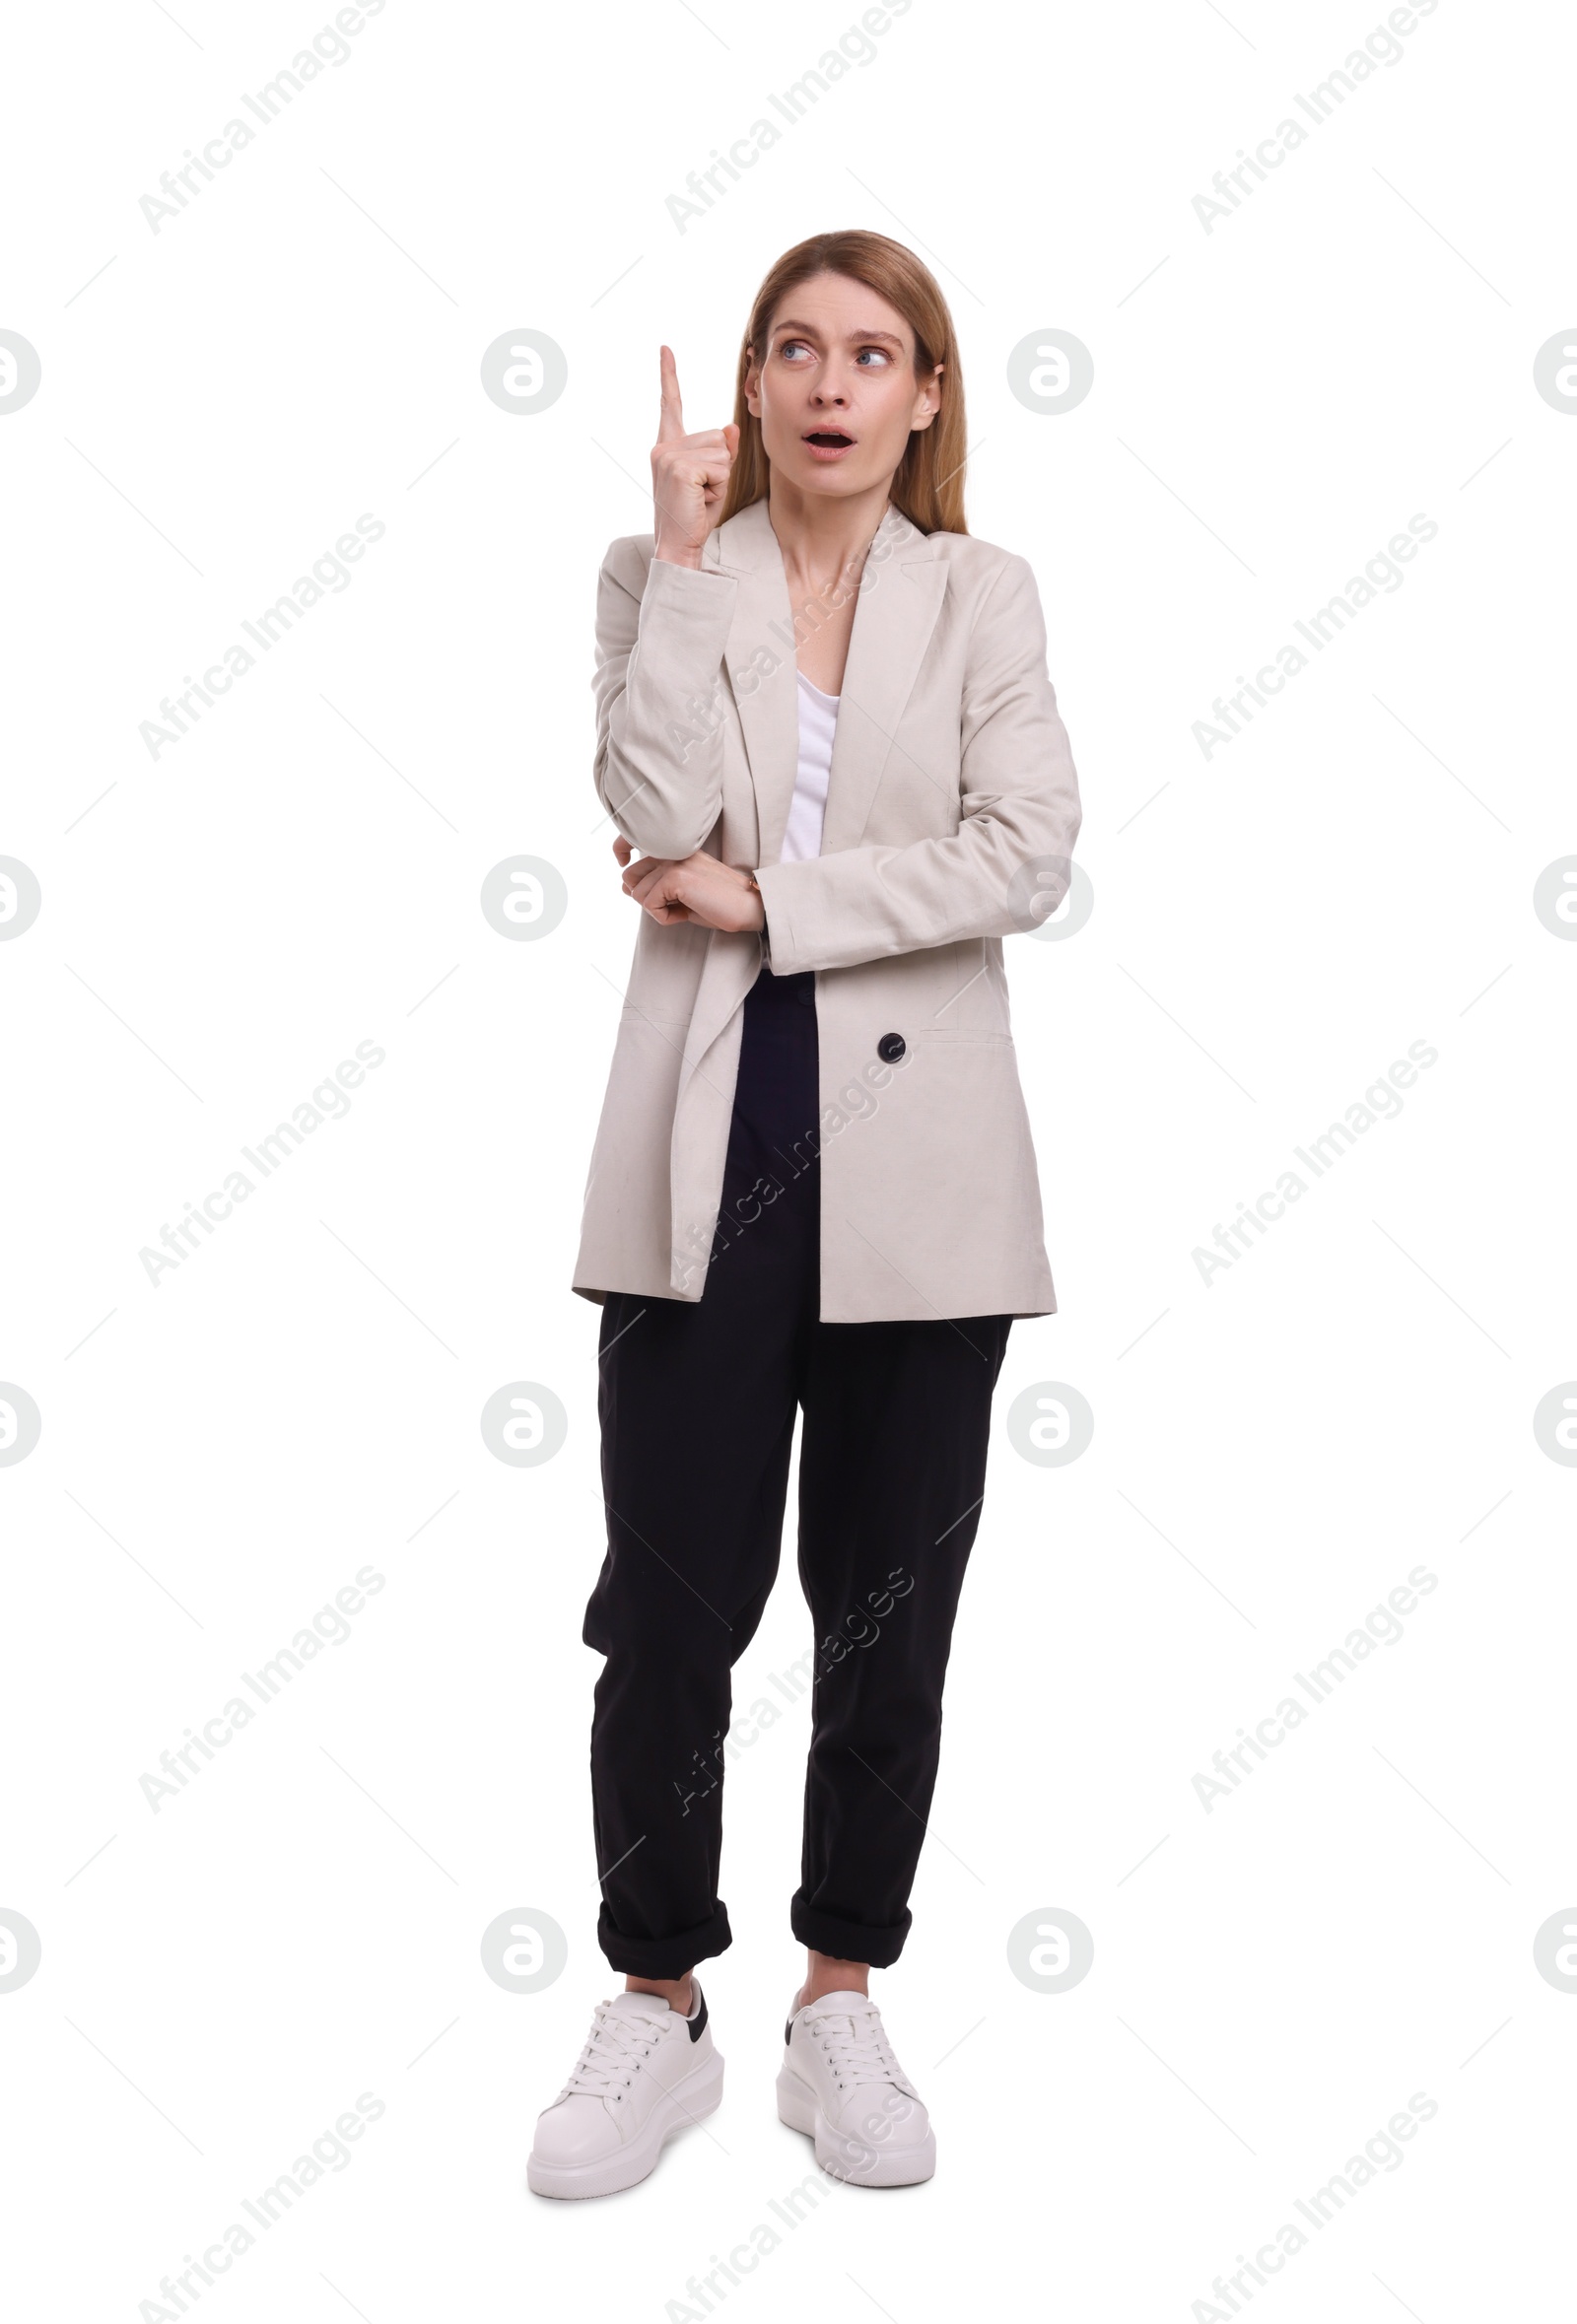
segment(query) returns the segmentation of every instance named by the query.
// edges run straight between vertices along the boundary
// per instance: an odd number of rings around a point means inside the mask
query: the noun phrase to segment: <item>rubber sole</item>
[[[935,2137],[928,2126],[923,2145],[897,2149],[851,2132],[837,2130],[828,2124],[813,2091],[786,2062],[777,2081],[778,2115],[784,2125],[813,2138],[816,2161],[828,2174],[848,2184],[870,2187],[893,2187],[922,2183],[935,2174]]]
[[[639,2136],[613,2153],[581,2165],[561,2165],[539,2162],[533,2154],[527,2165],[527,2188],[539,2195],[561,2199],[585,2199],[620,2192],[641,2182],[653,2171],[667,2140],[713,2113],[721,2102],[724,2059],[717,2052],[657,2102]]]

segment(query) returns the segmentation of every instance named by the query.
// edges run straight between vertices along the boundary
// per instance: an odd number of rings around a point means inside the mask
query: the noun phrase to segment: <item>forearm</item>
[[[718,821],[721,803],[722,724],[720,683],[736,587],[733,578],[653,560],[640,604],[638,634],[626,656],[598,664],[598,744],[594,769],[597,793],[617,828],[640,850],[653,855],[682,859],[701,849]]]
[[[1032,572],[1022,558],[1005,561],[976,617],[960,703],[959,827],[954,833],[901,844],[867,845],[758,870],[772,960],[777,973],[840,968],[1031,927],[1063,901],[1081,818],[1078,785],[1068,738],[1046,667],[1045,631]]]
[[[970,817],[956,835],[902,846],[862,847],[757,870],[775,974],[841,968],[968,939],[1001,936],[1032,924],[1029,903],[1037,891],[1052,891],[1049,911],[1061,901],[1081,815],[1069,765],[1067,786],[1042,798],[1015,797]]]

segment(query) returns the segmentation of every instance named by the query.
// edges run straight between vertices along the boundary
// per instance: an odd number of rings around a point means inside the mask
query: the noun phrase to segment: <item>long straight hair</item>
[[[773,319],[788,292],[819,274],[832,273],[857,281],[881,297],[905,318],[916,336],[916,376],[928,378],[937,363],[943,365],[940,408],[928,428],[912,431],[888,494],[892,503],[920,531],[966,533],[964,473],[967,443],[963,386],[957,339],[947,302],[929,269],[904,245],[875,233],[854,230],[814,236],[784,253],[767,273],[755,298],[740,350],[734,418],[740,433],[720,522],[768,495],[771,472],[759,419],[748,411],[744,385],[753,362],[763,362]]]

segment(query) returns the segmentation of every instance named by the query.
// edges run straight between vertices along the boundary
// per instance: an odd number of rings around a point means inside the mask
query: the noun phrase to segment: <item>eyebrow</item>
[[[846,335],[851,341],[867,342],[884,342],[901,349],[904,342],[896,336],[879,330],[854,331]],[[823,336],[812,325],[786,319],[777,325],[772,335],[774,339],[789,333],[815,337]]]

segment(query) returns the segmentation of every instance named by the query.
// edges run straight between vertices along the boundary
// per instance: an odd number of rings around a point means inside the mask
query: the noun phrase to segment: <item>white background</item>
[[[925,1],[683,234],[664,205],[858,18],[709,0],[581,13],[399,0],[157,235],[138,209],[333,13],[132,0],[15,18],[8,35],[3,324],[38,349],[40,391],[3,423],[7,688],[0,846],[42,883],[37,923],[0,952],[8,1196],[0,1373],[37,1401],[41,1441],[1,1478],[7,1831],[0,1901],[40,1933],[38,1973],[0,1999],[13,2313],[129,2320],[365,2091],[383,2116],[196,2304],[217,2318],[660,2317],[814,2167],[773,2109],[796,1874],[804,1710],[760,1737],[730,1770],[724,1883],[736,1944],[703,1974],[729,2076],[723,2108],[625,2198],[554,2207],[523,2190],[529,2139],[612,1979],[595,1948],[582,1610],[599,1560],[593,1308],[568,1292],[583,1182],[634,931],[589,783],[592,594],[606,541],[645,528],[659,339],[676,347],[691,426],[720,424],[750,295],[777,252],[816,229],[864,225],[909,240],[936,269],[963,334],[971,529],[1033,561],[1083,788],[1094,918],[1070,942],[1013,941],[1008,964],[1062,1313],[1013,1330],[910,1947],[877,1995],[939,2130],[938,2176],[908,2194],[838,2193],[720,2301],[743,2316],[1185,2318],[1417,2092],[1439,2111],[1254,2300],[1284,2320],[1545,2314],[1566,2271],[1575,2003],[1535,1968],[1534,1932],[1572,1905],[1572,1472],[1538,1448],[1533,1407],[1571,1375],[1571,989],[1577,958],[1533,913],[1538,873],[1572,851],[1569,548],[1577,422],[1535,392],[1535,353],[1572,323],[1568,18],[1553,7],[1444,4],[1212,233],[1191,204],[1384,21],[1385,8],[1184,0],[1048,13]],[[156,762],[137,729],[367,511],[387,529],[335,593]],[[335,1646],[157,1814],[138,1782],[367,1564],[386,1580]],[[137,1256],[365,1040],[387,1052],[353,1100],[155,1289]],[[1190,729],[1418,513],[1439,534],[1252,725],[1206,760]],[[1193,1781],[1420,1564],[1439,1580],[1403,1628],[1209,1814]],[[1251,1251],[1205,1285],[1192,1255],[1418,1040],[1439,1061]],[[1032,1467],[1006,1439],[1007,1402],[1038,1381],[1073,1383],[1095,1409],[1094,1444],[1068,1468]],[[521,853],[559,867],[571,907],[545,941],[507,942],[478,909],[488,869]],[[569,1441],[542,1468],[507,1468],[482,1443],[484,1400],[522,1378],[563,1399]],[[483,349],[524,327],[564,348],[570,385],[550,410],[507,414],[480,391]],[[1006,387],[1009,351],[1052,326],[1091,349],[1096,384],[1076,411],[1033,414]],[[481,1931],[517,1907],[565,1929],[566,1972],[527,1997],[484,1975]],[[1094,1968],[1060,1996],[1013,1976],[1008,1930],[1053,1907],[1089,1924]],[[736,1686],[746,1704],[811,1643],[790,1562]]]

